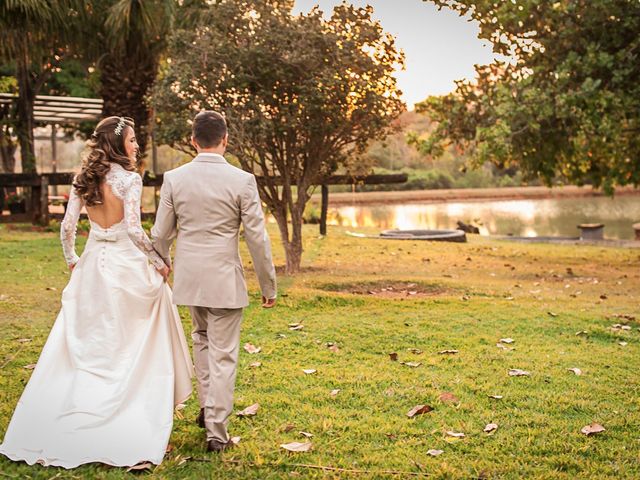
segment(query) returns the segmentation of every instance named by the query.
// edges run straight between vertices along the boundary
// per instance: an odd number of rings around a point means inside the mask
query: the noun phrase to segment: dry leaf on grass
[[[30,338],[21,338],[17,340],[17,342],[22,343],[32,342],[31,341],[33,340]]]
[[[444,392],[439,396],[439,400],[444,403],[458,403],[459,399],[453,394],[449,392]]]
[[[25,365],[23,368],[30,370],[33,370],[36,366],[36,364],[27,364],[29,365]]]
[[[241,437],[240,436],[230,437],[230,442],[235,445],[236,445],[241,441]]]
[[[620,346],[624,346],[623,347],[628,345],[628,343],[624,341],[619,341],[621,342],[618,342]]]
[[[300,431],[299,434],[307,438],[312,438],[314,435],[311,433],[303,431]]]
[[[431,406],[422,404],[424,405],[417,405],[410,410],[406,415],[410,418],[416,417],[415,416],[423,414],[428,413],[434,410]]]
[[[500,342],[504,344],[511,344],[515,342],[515,340],[511,338],[504,338],[500,339]]]
[[[421,362],[402,362],[402,364],[407,366],[409,367],[416,368],[420,366],[421,364]]]
[[[455,354],[459,353],[459,350],[450,349],[448,350],[443,350],[438,352],[439,355],[442,355]]]
[[[303,369],[303,372],[308,375],[313,374],[314,374],[318,371],[315,369]]]
[[[339,353],[340,351],[339,347],[337,345],[333,344],[328,347],[329,350],[334,353]]]
[[[183,457],[180,455],[178,455],[175,460],[176,461],[178,466],[184,465],[187,461],[191,460],[192,457],[188,456]]]
[[[514,349],[506,346],[501,343],[497,343],[496,346],[497,347],[503,350],[507,351],[511,351]]]
[[[126,472],[151,470],[154,466],[152,463],[148,462],[142,462],[128,468]]]
[[[335,397],[337,396],[340,391],[340,389],[335,389],[330,392],[330,396]]]
[[[259,403],[256,403],[252,405],[239,412],[235,414],[240,417],[252,416],[256,415],[258,410],[259,410]]]
[[[582,373],[581,369],[577,368],[569,368],[568,371],[570,371],[574,373],[574,374],[578,376],[582,375]]]
[[[304,325],[300,323],[290,323],[292,324],[288,324],[289,330],[294,330],[292,331],[301,330],[304,328]]]
[[[464,438],[465,436],[465,434],[461,432],[449,431],[447,431],[446,434],[447,436],[455,438]]]
[[[509,376],[530,376],[530,372],[518,369],[510,369],[508,372]]]
[[[388,354],[389,356],[391,361],[397,361],[398,357],[398,354],[396,352],[392,352]]]
[[[494,423],[489,423],[491,424],[487,424],[484,429],[484,432],[488,433],[492,433],[496,431],[498,429],[498,425]]]
[[[423,351],[419,349],[415,348],[410,348],[406,350],[410,351],[409,352],[414,354],[419,355],[423,353]]]
[[[257,368],[261,366],[262,365],[261,362],[257,361],[258,362],[254,362],[249,365],[252,368]]]
[[[427,452],[428,455],[433,456],[438,456],[445,452],[442,451],[444,450],[433,449],[429,449]]]
[[[580,331],[575,333],[576,336],[588,335],[588,331],[584,330]]]
[[[312,446],[312,442],[294,442],[286,444],[280,444],[281,448],[293,452],[307,452],[311,450]]]
[[[547,312],[549,316],[553,317],[557,317],[558,315],[558,314],[551,311]]]
[[[503,396],[501,395],[489,395],[489,398],[495,399],[499,400],[503,398]]]
[[[257,347],[250,343],[246,343],[244,346],[245,351],[246,351],[251,354],[256,354],[260,352],[261,351],[261,347]]]
[[[606,429],[601,425],[597,423],[593,423],[591,424],[586,426],[581,429],[581,433],[582,433],[588,436],[598,434],[604,432]]]

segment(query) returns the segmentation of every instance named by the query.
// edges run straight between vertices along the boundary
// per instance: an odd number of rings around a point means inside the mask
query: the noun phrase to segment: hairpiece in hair
[[[116,135],[120,136],[125,125],[125,119],[122,117],[120,117],[119,121],[114,130],[115,135]]]

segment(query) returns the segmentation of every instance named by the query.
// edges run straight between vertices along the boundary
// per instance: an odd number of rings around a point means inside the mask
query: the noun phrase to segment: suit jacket
[[[151,234],[154,247],[167,263],[171,265],[169,250],[173,240],[177,237],[175,257],[173,300],[175,304],[216,308],[242,308],[249,304],[243,268],[238,248],[240,225],[244,226],[244,236],[251,254],[263,296],[270,299],[277,295],[275,270],[272,260],[270,240],[266,232],[262,206],[254,176],[229,164],[220,154],[201,153],[189,163],[165,173],[155,222]]]

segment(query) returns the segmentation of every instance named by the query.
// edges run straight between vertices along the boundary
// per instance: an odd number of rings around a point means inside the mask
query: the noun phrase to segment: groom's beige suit
[[[265,229],[263,211],[254,176],[227,163],[223,156],[209,153],[201,153],[189,163],[165,173],[155,224],[151,232],[154,247],[170,266],[169,248],[176,237],[173,302],[177,304],[189,306],[194,326],[192,337],[200,407],[205,409],[205,422],[208,440],[228,441],[227,423],[232,410],[243,308],[249,304],[242,264],[238,249],[240,226],[244,226],[244,236],[250,252],[263,296],[269,299],[276,298],[276,277],[272,260],[270,242]]]

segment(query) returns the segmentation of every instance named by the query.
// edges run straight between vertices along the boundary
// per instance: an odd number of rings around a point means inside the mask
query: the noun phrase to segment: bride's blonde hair
[[[127,170],[134,171],[136,166],[126,154],[124,143],[126,128],[134,129],[134,121],[127,117],[110,116],[104,119],[98,123],[95,130],[86,144],[81,171],[75,179],[73,185],[77,193],[84,201],[87,206],[93,206],[103,203],[102,192],[100,187],[112,163],[118,164]]]

